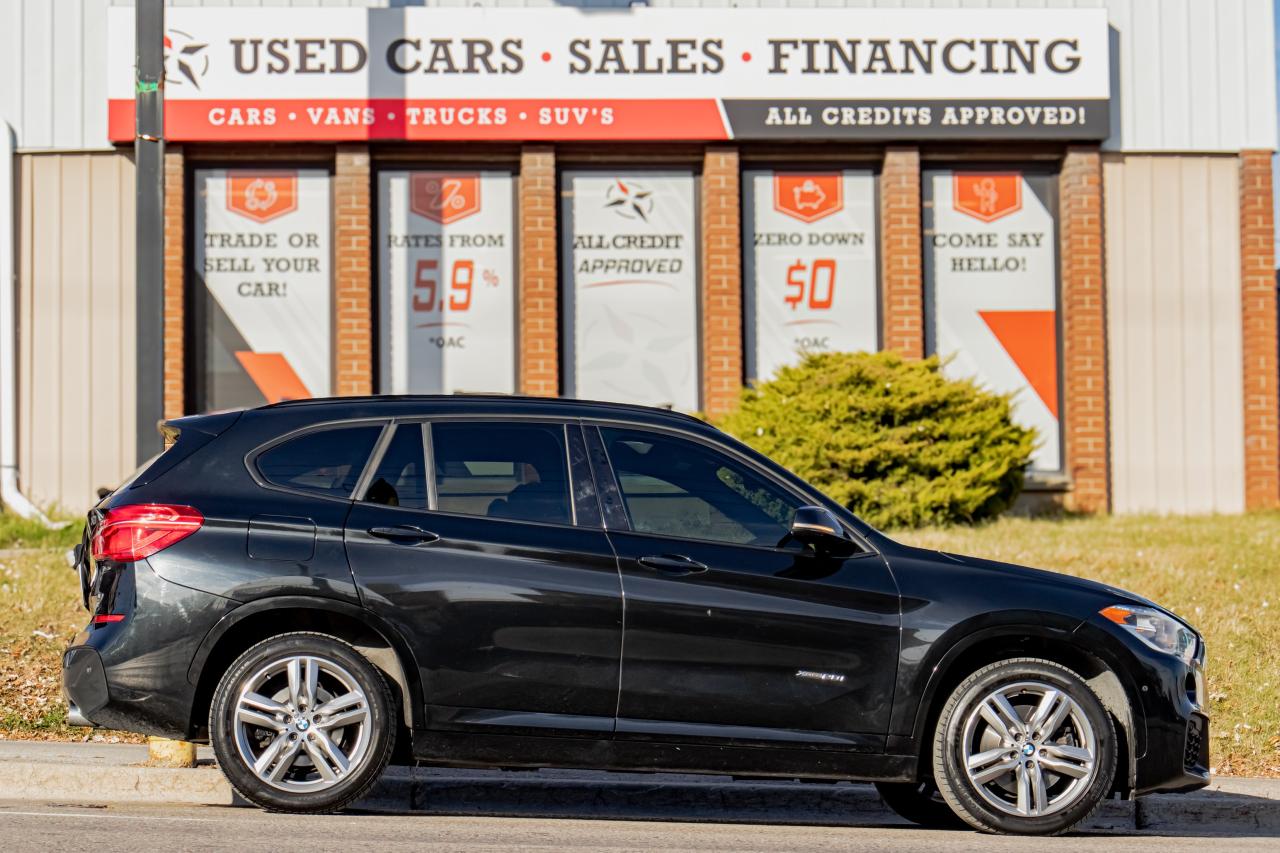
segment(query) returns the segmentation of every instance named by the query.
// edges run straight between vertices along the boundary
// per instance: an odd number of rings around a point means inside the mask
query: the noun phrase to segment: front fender
[[[921,743],[925,734],[923,730],[941,684],[946,682],[951,666],[967,652],[982,644],[1003,639],[1015,640],[1028,637],[1051,642],[1068,642],[1079,621],[1058,614],[1031,610],[1008,610],[979,614],[953,625],[937,638],[930,638],[928,628],[913,629],[905,624],[897,694],[905,700],[896,704],[891,722],[891,734],[911,736]]]

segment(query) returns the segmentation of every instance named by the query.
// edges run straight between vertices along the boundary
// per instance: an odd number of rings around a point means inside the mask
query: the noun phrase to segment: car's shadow
[[[365,798],[347,812],[418,814],[424,815],[695,822],[918,829],[886,809],[871,785],[848,783],[817,784],[782,780],[733,779],[729,777],[557,770],[511,771],[391,767]],[[1133,802],[1107,801],[1079,831],[1093,835],[1143,835],[1280,837],[1280,800],[1204,790],[1193,795],[1166,795]]]

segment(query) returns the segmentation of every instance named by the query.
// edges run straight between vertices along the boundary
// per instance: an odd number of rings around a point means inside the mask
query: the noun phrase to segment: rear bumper
[[[69,706],[68,721],[74,725],[89,725],[167,738],[188,739],[194,736],[193,711],[196,689],[186,677],[197,647],[209,630],[236,602],[169,582],[158,577],[145,561],[133,564],[128,572],[132,595],[119,596],[130,603],[124,621],[87,627],[76,636],[63,656],[63,691]]]
[[[69,706],[67,718],[69,725],[96,726],[93,715],[109,703],[109,693],[101,658],[96,649],[86,646],[73,646],[63,654],[63,691]]]

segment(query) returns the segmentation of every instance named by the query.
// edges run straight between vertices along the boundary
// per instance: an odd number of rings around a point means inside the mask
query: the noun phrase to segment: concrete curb
[[[869,823],[902,822],[884,806],[872,786],[863,784],[809,784],[781,781],[734,781],[724,777],[696,777],[672,774],[609,774],[580,771],[505,772],[392,767],[354,810],[474,816],[536,816],[544,818],[643,820],[823,825],[864,825]],[[40,761],[0,759],[0,799],[70,803],[154,802],[221,806],[243,805],[221,773],[207,759],[196,769],[169,769],[105,762]],[[1150,830],[1221,834],[1280,835],[1280,785],[1266,780],[1231,780],[1229,790],[1213,789],[1182,795],[1157,795],[1134,802],[1107,801],[1084,829],[1118,831]]]

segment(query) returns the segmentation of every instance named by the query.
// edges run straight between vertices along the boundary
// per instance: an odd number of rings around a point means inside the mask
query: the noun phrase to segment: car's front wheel
[[[1074,671],[1052,661],[1019,657],[995,663],[973,673],[956,687],[941,712],[935,737],[933,755],[934,772],[941,795],[960,817],[977,829],[995,833],[1049,835],[1065,832],[1086,819],[1098,806],[1110,788],[1117,764],[1117,741],[1111,717],[1093,690]]]
[[[375,783],[387,764],[394,745],[395,722],[390,715],[394,707],[384,677],[367,659],[346,643],[328,635],[300,632],[273,637],[256,644],[239,657],[223,675],[211,704],[209,732],[218,763],[238,793],[251,802],[269,810],[303,813],[336,812],[361,796]]]

